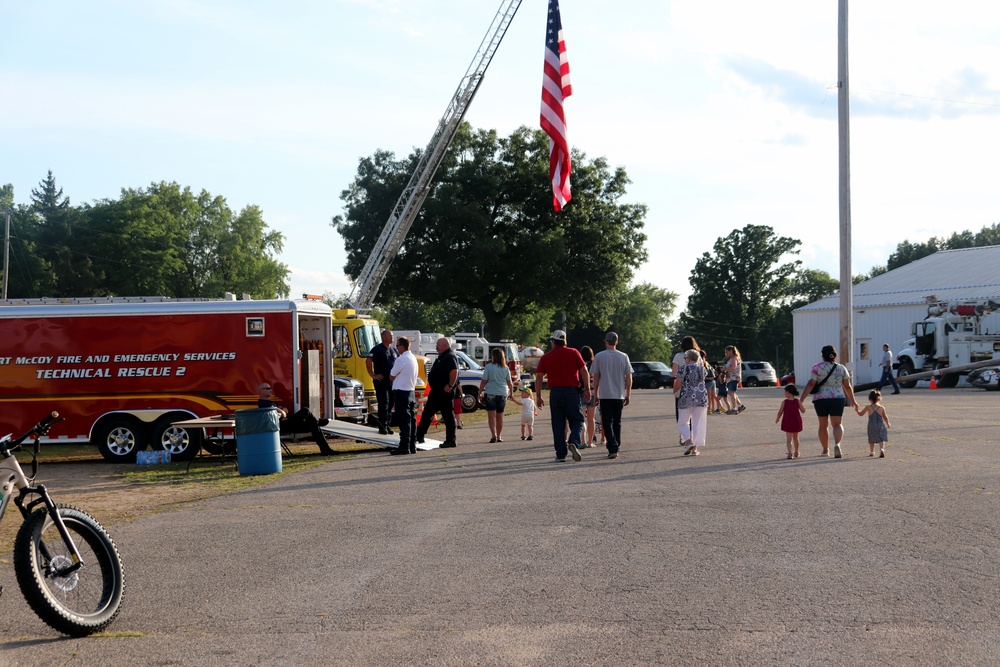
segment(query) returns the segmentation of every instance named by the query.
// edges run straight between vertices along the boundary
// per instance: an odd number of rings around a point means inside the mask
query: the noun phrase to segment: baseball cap
[[[618,337],[617,333],[613,332],[608,332],[605,337],[606,342],[614,343],[618,343]]]
[[[550,340],[556,340],[566,342],[566,332],[562,330],[554,330],[550,337]]]

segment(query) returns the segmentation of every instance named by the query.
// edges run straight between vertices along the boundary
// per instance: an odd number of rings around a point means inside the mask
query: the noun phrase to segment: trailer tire
[[[113,463],[135,463],[137,452],[146,448],[146,430],[142,422],[132,417],[124,416],[118,416],[107,420],[102,426],[96,439],[96,443],[103,458]]]
[[[960,373],[948,373],[940,376],[940,377],[937,383],[940,388],[952,388],[956,387],[960,378]]]
[[[159,419],[153,426],[151,441],[153,449],[168,451],[172,460],[186,461],[194,458],[201,445],[201,429],[193,429],[189,430],[172,424],[176,417],[168,417]]]
[[[473,413],[479,408],[478,393],[476,389],[464,388],[462,398],[462,410],[463,414]]]
[[[897,373],[898,384],[903,388],[911,389],[916,387],[917,381],[903,381],[903,378],[914,373],[914,367],[912,361],[905,359],[900,361]]]

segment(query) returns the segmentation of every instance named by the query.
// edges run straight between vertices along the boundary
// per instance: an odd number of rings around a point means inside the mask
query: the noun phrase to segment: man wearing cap
[[[618,336],[615,332],[608,332],[605,337],[605,349],[597,354],[592,362],[590,371],[593,384],[593,390],[599,399],[602,418],[602,423],[607,445],[609,459],[617,459],[621,441],[621,419],[624,406],[629,405],[632,382],[632,369],[628,355],[617,350]]]
[[[545,406],[541,391],[544,375],[548,375],[549,398],[556,462],[566,462],[567,449],[575,461],[581,461],[580,447],[584,422],[583,401],[589,402],[591,393],[590,375],[579,351],[566,345],[566,333],[562,330],[555,330],[550,337],[552,347],[538,362],[535,378],[538,407]],[[566,441],[566,423],[570,428],[569,442]],[[581,399],[581,385],[583,390],[582,403]]]

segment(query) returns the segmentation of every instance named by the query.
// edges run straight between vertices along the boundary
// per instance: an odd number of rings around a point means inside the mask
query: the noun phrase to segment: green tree
[[[42,282],[55,282],[55,293],[50,296],[68,296],[81,294],[80,290],[86,291],[94,285],[95,279],[92,259],[80,249],[87,244],[87,230],[81,227],[82,218],[80,210],[71,206],[69,198],[63,195],[63,190],[57,186],[53,175],[50,170],[38,189],[33,189],[31,195],[31,210],[36,219],[25,232],[34,243],[34,247],[49,268],[52,277]]]
[[[773,349],[775,318],[780,307],[789,303],[794,278],[801,264],[799,260],[781,262],[786,256],[798,254],[799,241],[788,237],[777,237],[771,227],[751,224],[717,240],[711,252],[702,254],[691,274],[692,293],[688,301],[688,308],[679,319],[676,336],[694,335],[702,348],[712,351],[729,344],[736,345],[746,359],[764,356]]]
[[[197,195],[175,183],[160,182],[145,189],[124,189],[118,200],[104,200],[85,210],[95,244],[90,252],[103,256],[99,292],[111,295],[157,295],[181,297],[219,297],[228,291],[240,295],[246,293],[255,298],[286,297],[290,289],[287,283],[288,268],[273,257],[282,249],[283,237],[280,232],[269,230],[258,207],[249,206],[235,216],[224,199],[204,191]]]
[[[7,294],[8,298],[29,298],[53,294],[55,289],[55,277],[50,266],[39,251],[36,239],[39,228],[39,219],[29,206],[14,205],[14,187],[10,184],[5,184],[0,190],[0,224],[6,224],[5,215],[9,211],[10,217],[10,242],[7,271],[8,275]]]
[[[553,212],[548,177],[548,139],[543,132],[522,127],[503,139],[493,130],[475,130],[463,123],[443,163],[422,210],[380,289],[380,304],[415,296],[428,305],[451,301],[483,313],[488,339],[504,339],[511,316],[540,310],[565,311],[573,322],[607,319],[615,300],[631,279],[632,271],[645,260],[643,221],[647,209],[643,205],[622,203],[629,181],[623,168],[611,169],[605,159],[588,160],[582,152],[574,151],[573,201],[558,214]],[[334,217],[332,225],[343,237],[348,256],[345,273],[357,278],[418,158],[417,152],[404,161],[396,160],[391,152],[380,151],[361,160],[355,180],[342,194],[346,215]]]
[[[948,250],[996,245],[1000,245],[1000,222],[984,227],[978,232],[974,233],[968,230],[960,232],[954,232],[948,239],[933,237],[923,243],[915,243],[905,240],[897,245],[896,251],[890,255],[884,270],[893,270],[921,258],[942,250]],[[872,277],[879,274],[873,272],[880,267],[875,267],[870,275]]]
[[[676,307],[677,294],[648,283],[642,283],[629,289],[622,297],[611,318],[610,328],[619,334],[620,340],[619,349],[635,360],[654,360],[667,361],[671,358],[672,346],[666,336],[667,322],[673,315]],[[598,346],[597,351],[604,349]]]

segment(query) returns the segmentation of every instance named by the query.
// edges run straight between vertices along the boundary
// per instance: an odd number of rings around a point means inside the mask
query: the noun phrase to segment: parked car
[[[973,386],[990,390],[996,390],[1000,389],[1000,366],[993,366],[989,367],[976,369],[970,372],[967,377],[968,383]]]
[[[367,417],[367,410],[365,396],[364,385],[356,379],[339,376],[334,376],[335,390],[335,415],[338,420],[350,421],[364,423]]]
[[[780,385],[783,386],[791,385],[795,385],[796,381],[795,373],[793,372],[782,376],[780,379]]]
[[[462,410],[464,414],[474,412],[480,407],[484,407],[479,401],[479,388],[483,375],[483,367],[461,350],[454,350],[459,367],[459,383],[462,388]],[[429,372],[438,355],[436,351],[426,355],[426,372]],[[516,387],[518,383],[517,379],[511,379]]]
[[[656,389],[662,387],[672,387],[673,383],[673,377],[668,366],[664,363],[655,361],[643,361],[641,362],[632,362],[633,376],[633,388],[651,388]]]
[[[742,361],[742,384],[747,387],[755,387],[760,385],[767,386],[777,386],[777,376],[775,370],[769,362],[763,361]]]

